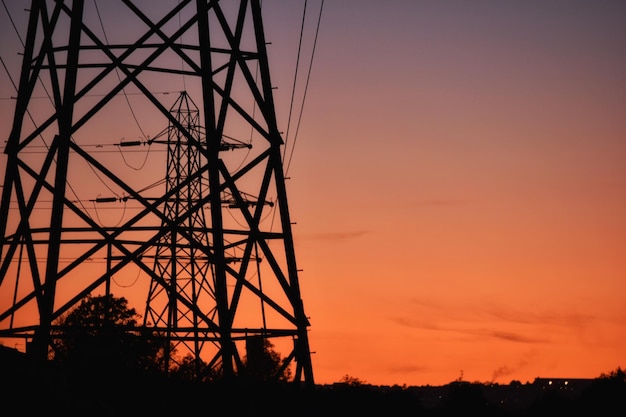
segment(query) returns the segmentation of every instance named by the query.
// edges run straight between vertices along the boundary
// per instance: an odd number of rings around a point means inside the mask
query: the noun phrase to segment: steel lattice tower
[[[144,325],[162,329],[168,341],[174,343],[173,348],[181,344],[196,357],[201,357],[203,340],[199,332],[203,321],[197,310],[188,308],[179,302],[179,298],[193,305],[208,305],[203,298],[209,297],[209,305],[215,305],[214,277],[209,257],[205,253],[203,249],[211,246],[204,210],[199,209],[188,212],[189,208],[194,207],[203,197],[203,179],[193,175],[202,168],[201,153],[175,125],[171,122],[166,130],[150,142],[156,143],[164,135],[167,148],[166,195],[175,190],[175,194],[164,203],[164,213],[167,219],[161,222],[162,229],[167,231],[156,244],[154,259],[154,272],[162,281],[152,280],[149,290],[144,319]],[[197,143],[203,142],[199,121],[199,111],[186,92],[183,92],[170,110],[177,121]],[[213,321],[215,310],[211,306],[211,311],[204,311]],[[169,351],[166,357],[166,368],[170,359]],[[170,223],[178,223],[176,228],[169,227]],[[186,219],[179,223],[177,219]]]
[[[96,2],[32,0],[12,129],[5,150],[7,160],[0,212],[0,338],[23,338],[34,356],[46,358],[60,330],[58,320],[89,294],[113,294],[146,303],[142,333],[154,338],[167,339],[180,355],[188,354],[208,365],[212,375],[226,379],[238,373],[244,361],[247,342],[269,338],[295,367],[294,381],[313,385],[307,319],[301,298],[281,153],[284,144],[277,125],[260,1],[178,0],[165,10],[147,2],[146,10],[131,0],[113,2],[122,13],[127,31],[107,37]],[[149,120],[157,135],[112,142],[123,135],[119,115],[130,116],[135,120]],[[147,153],[141,168],[128,163],[132,151]],[[175,99],[163,87],[181,84]],[[50,103],[43,106],[40,96],[47,96]]]

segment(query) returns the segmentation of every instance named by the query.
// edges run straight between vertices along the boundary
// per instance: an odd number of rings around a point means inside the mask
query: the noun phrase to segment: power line
[[[296,131],[293,138],[293,143],[285,171],[285,175],[288,173],[297,140],[297,136],[299,131],[308,89],[310,80],[315,53],[319,32],[324,4],[324,0],[321,1],[321,3],[317,23],[316,31],[310,59],[308,71],[299,114],[297,123],[296,127]]]
[[[124,96],[128,106],[131,114],[135,122],[143,137],[147,139],[147,136],[143,130],[138,120],[128,97],[124,88],[121,89],[122,93]],[[97,4],[97,0],[94,0],[95,9],[103,34],[106,44],[109,45],[109,41],[105,30],[100,12]],[[117,68],[115,68],[115,72],[119,82],[121,83],[122,81],[121,77]]]
[[[292,146],[287,163],[286,162],[285,176],[287,175],[294,152],[301,119],[302,117],[306,95],[308,88],[317,41],[321,20],[324,0],[322,0],[318,17],[316,30],[308,72],[297,124]],[[296,87],[298,69],[299,65],[301,48],[303,37],[306,12],[307,5],[307,1],[305,0],[305,5],[303,13],[297,57],[293,88],[292,93],[288,120],[288,124],[283,155],[283,161],[285,160],[285,156],[287,149],[287,145],[289,138],[289,131]],[[270,229],[273,229],[274,216],[273,215]],[[272,212],[275,216],[276,211]]]
[[[22,46],[24,46],[24,42],[23,42],[18,30],[10,13],[8,9],[4,0],[2,0],[2,2],[3,6],[12,25],[19,39]]]
[[[301,24],[298,48],[292,90],[290,105],[287,124],[287,129],[285,137],[285,153],[289,137],[290,127],[295,96],[298,74],[299,65],[302,45],[304,28],[305,24],[307,4],[309,2],[305,0]],[[283,157],[284,160],[284,154]]]
[[[4,0],[1,1],[9,18],[22,47],[22,48],[26,47],[22,39]],[[79,203],[82,207],[85,213],[89,216],[86,207],[81,203],[79,198],[71,184],[68,181],[66,184],[75,198]],[[40,83],[46,95],[52,104],[54,105],[52,98],[45,85],[39,76],[37,76],[37,79]],[[13,86],[17,93],[18,92],[18,88],[11,75],[3,60],[2,59],[2,63]],[[38,126],[29,110],[27,108],[26,113],[34,126]],[[49,149],[49,148],[45,140],[40,133],[39,136],[46,148]],[[56,164],[56,158],[53,158],[53,159]]]

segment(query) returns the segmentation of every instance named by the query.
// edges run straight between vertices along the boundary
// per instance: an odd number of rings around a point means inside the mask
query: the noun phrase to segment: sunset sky
[[[287,187],[303,298],[311,322],[310,339],[316,383],[333,383],[348,375],[373,384],[442,385],[461,377],[468,381],[533,381],[535,377],[593,378],[626,365],[626,37],[626,2],[619,0],[442,1],[401,0],[325,0],[303,115],[297,135],[291,134]],[[266,34],[279,121],[286,130],[304,0],[263,0]],[[27,17],[22,0],[3,0],[0,16],[0,56],[14,81],[18,82],[21,45],[7,14],[7,8],[23,39]],[[3,147],[12,123],[15,91],[5,68],[0,68],[0,133]],[[321,0],[309,0],[300,76],[307,73]],[[0,180],[4,180],[5,155],[0,156]],[[300,78],[299,99],[305,82]]]

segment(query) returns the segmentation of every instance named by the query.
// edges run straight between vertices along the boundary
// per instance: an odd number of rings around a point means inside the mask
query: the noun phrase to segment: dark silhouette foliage
[[[6,384],[2,415],[125,416],[149,415],[154,416],[193,415],[204,410],[224,410],[233,415],[312,416],[364,416],[375,415],[436,417],[474,415],[501,417],[523,417],[579,415],[600,416],[626,415],[626,373],[620,369],[598,378],[573,381],[565,391],[562,385],[548,387],[543,380],[522,384],[516,381],[506,385],[486,383],[456,381],[444,386],[375,386],[351,377],[344,377],[342,382],[326,385],[318,385],[310,389],[296,384],[248,383],[237,381],[233,384],[157,376],[139,378],[120,375],[106,384],[64,384],[58,366],[47,367],[44,372],[34,375],[29,372],[28,356],[13,349],[0,347],[0,380]],[[183,359],[184,369],[195,371],[196,365],[191,358]]]
[[[447,394],[443,399],[440,408],[447,413],[456,415],[465,414],[488,416],[495,413],[485,397],[480,384],[457,381],[449,384]]]
[[[250,337],[247,342],[247,354],[243,362],[239,377],[249,381],[264,382],[285,382],[291,380],[291,369],[287,366],[288,364],[274,348],[274,346],[269,339],[262,337]]]
[[[196,358],[191,354],[187,354],[169,370],[169,375],[177,380],[190,381],[212,381],[218,379],[218,375],[215,375],[213,370],[203,360]]]
[[[138,326],[139,316],[134,309],[129,307],[126,298],[117,298],[111,295],[89,296],[82,300],[80,304],[59,320],[55,332],[54,360],[63,364],[71,376],[98,378],[118,378],[122,376],[159,374],[164,372],[163,353],[167,345],[143,336]]]
[[[577,401],[577,410],[583,414],[590,415],[626,415],[626,372],[618,367],[616,370],[607,375],[602,375],[591,383],[580,395],[579,401]]]

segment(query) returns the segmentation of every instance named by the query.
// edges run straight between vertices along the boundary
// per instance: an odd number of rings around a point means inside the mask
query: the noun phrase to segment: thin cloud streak
[[[506,306],[499,306],[494,304],[478,307],[474,306],[470,309],[458,304],[453,307],[441,302],[426,301],[413,297],[408,302],[410,313],[390,317],[388,320],[400,326],[427,331],[458,333],[483,338],[489,338],[518,343],[538,344],[555,343],[565,334],[583,334],[595,328],[601,323],[612,324],[613,320],[609,318],[605,319],[594,315],[567,312],[541,311],[536,310],[523,312]],[[536,327],[550,329],[550,332],[541,332],[545,337],[529,336],[531,334],[537,334]],[[469,310],[473,314],[466,314]]]
[[[539,344],[550,343],[550,339],[531,337],[522,334],[508,331],[497,330],[485,327],[477,328],[464,328],[461,326],[444,326],[424,323],[424,321],[417,321],[404,317],[391,318],[391,321],[402,326],[428,331],[447,332],[451,332],[484,338],[491,338],[518,343]]]
[[[304,235],[300,237],[308,240],[325,241],[343,241],[357,239],[365,236],[371,233],[370,231],[366,230],[355,230],[357,231],[335,232],[323,233]]]
[[[569,328],[581,328],[592,327],[598,324],[598,322],[614,323],[621,323],[624,318],[604,317],[600,317],[596,315],[546,310],[542,311],[537,309],[524,311],[517,310],[507,306],[503,306],[492,303],[490,304],[481,304],[481,307],[472,306],[471,310],[477,319],[470,319],[468,315],[463,315],[462,321],[485,321],[481,316],[486,316],[491,321],[495,320],[504,323],[526,325],[546,325]],[[459,320],[458,316],[450,313],[450,306],[442,303],[421,300],[414,297],[409,301],[411,305],[420,309],[425,308],[430,310],[439,317],[446,317],[451,320]]]

